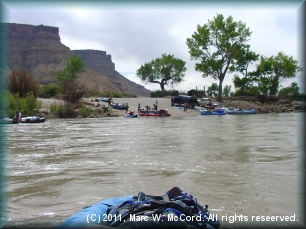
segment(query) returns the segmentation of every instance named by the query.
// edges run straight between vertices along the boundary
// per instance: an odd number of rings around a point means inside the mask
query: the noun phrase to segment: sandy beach
[[[145,106],[148,105],[152,108],[157,101],[158,109],[168,109],[168,111],[171,115],[172,116],[180,116],[199,115],[199,109],[195,108],[189,108],[188,107],[187,112],[184,112],[182,108],[180,109],[174,106],[171,106],[171,99],[169,98],[154,98],[144,97],[140,97],[138,98],[113,98],[113,103],[120,103],[118,104],[128,103],[130,112],[131,111],[133,111],[137,112],[138,110],[138,105],[140,102],[141,108],[141,109],[145,109]],[[50,107],[50,105],[55,104],[59,105],[65,103],[61,100],[51,98],[47,99],[42,98],[38,98],[37,100],[42,102],[42,106],[40,110],[43,112],[44,111],[48,111]],[[92,107],[94,107],[99,103],[103,106],[103,105],[107,107],[108,103],[104,102],[93,102],[97,98],[83,98],[85,99],[81,99],[87,103],[85,104],[91,104]],[[120,110],[112,109],[112,116],[120,116],[124,115],[125,111],[126,110]]]
[[[138,110],[138,104],[142,105],[141,106],[141,109],[145,109],[145,106],[148,105],[152,108],[153,106],[157,101],[158,109],[168,109],[168,111],[171,115],[172,116],[184,116],[195,115],[199,115],[199,109],[193,108],[188,108],[186,113],[182,110],[184,109],[180,109],[174,106],[171,106],[171,98],[154,98],[144,97],[140,97],[138,98],[113,98],[113,103],[120,103],[118,104],[128,103],[130,112],[131,111],[133,111],[137,112]],[[112,109],[113,114],[115,115],[122,116],[125,112],[124,110],[120,110]],[[95,99],[93,98],[87,98],[86,101],[96,104],[99,102],[92,102],[90,101]],[[105,102],[100,102],[101,106],[102,105],[108,106],[109,105]]]

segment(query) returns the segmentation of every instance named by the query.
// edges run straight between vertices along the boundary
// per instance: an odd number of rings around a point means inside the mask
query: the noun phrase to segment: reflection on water
[[[87,206],[106,198],[123,195],[136,194],[140,191],[150,194],[162,194],[174,186],[178,187],[193,194],[201,204],[208,204],[211,212],[222,216],[240,214],[250,217],[254,215],[289,215],[296,214],[300,217],[297,177],[302,170],[298,166],[302,150],[297,140],[300,132],[298,123],[302,120],[302,114],[263,114],[259,115],[208,117],[199,115],[194,117],[146,118],[128,119],[122,118],[48,120],[44,123],[11,125],[6,130],[9,137],[9,185],[8,222],[13,225],[23,225],[27,222],[33,224],[56,225],[72,214]],[[233,227],[251,222],[237,222],[233,224],[221,220],[222,225]]]

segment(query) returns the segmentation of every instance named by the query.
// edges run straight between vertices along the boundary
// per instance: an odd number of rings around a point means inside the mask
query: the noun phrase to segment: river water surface
[[[215,214],[221,222],[221,228],[234,228],[246,225],[270,225],[265,219],[274,216],[289,216],[292,221],[283,221],[279,218],[270,224],[277,226],[290,226],[299,225],[303,221],[304,181],[301,174],[305,172],[303,162],[304,149],[302,145],[304,113],[272,114],[209,116],[150,118],[144,117],[130,119],[122,117],[94,119],[48,119],[45,123],[31,124],[5,125],[5,131],[9,138],[7,166],[8,182],[7,225],[35,225],[54,226],[58,225],[69,216],[87,206],[104,199],[116,196],[133,195],[141,191],[147,194],[159,195],[176,186],[196,197],[200,204],[208,204],[210,213]]]

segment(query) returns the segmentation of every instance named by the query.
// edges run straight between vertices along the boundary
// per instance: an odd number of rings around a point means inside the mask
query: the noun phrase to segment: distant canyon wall
[[[115,65],[112,61],[111,56],[104,51],[96,50],[72,50],[61,42],[59,34],[59,28],[50,26],[40,25],[31,25],[11,23],[2,23],[2,28],[6,32],[7,46],[6,51],[8,70],[17,70],[20,68],[25,68],[40,79],[41,84],[46,84],[55,82],[55,76],[64,69],[68,60],[75,54],[81,56],[86,65],[86,72],[81,74],[81,81],[90,89],[95,89],[101,91],[108,91],[125,92],[142,96],[149,96],[150,91],[142,86],[127,79],[115,70]]]

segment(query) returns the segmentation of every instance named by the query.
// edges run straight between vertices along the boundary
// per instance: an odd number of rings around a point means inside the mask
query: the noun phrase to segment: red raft
[[[139,114],[139,116],[150,117],[170,117],[171,115],[168,111],[167,109],[161,109],[158,111],[149,112],[145,111],[141,111]]]

